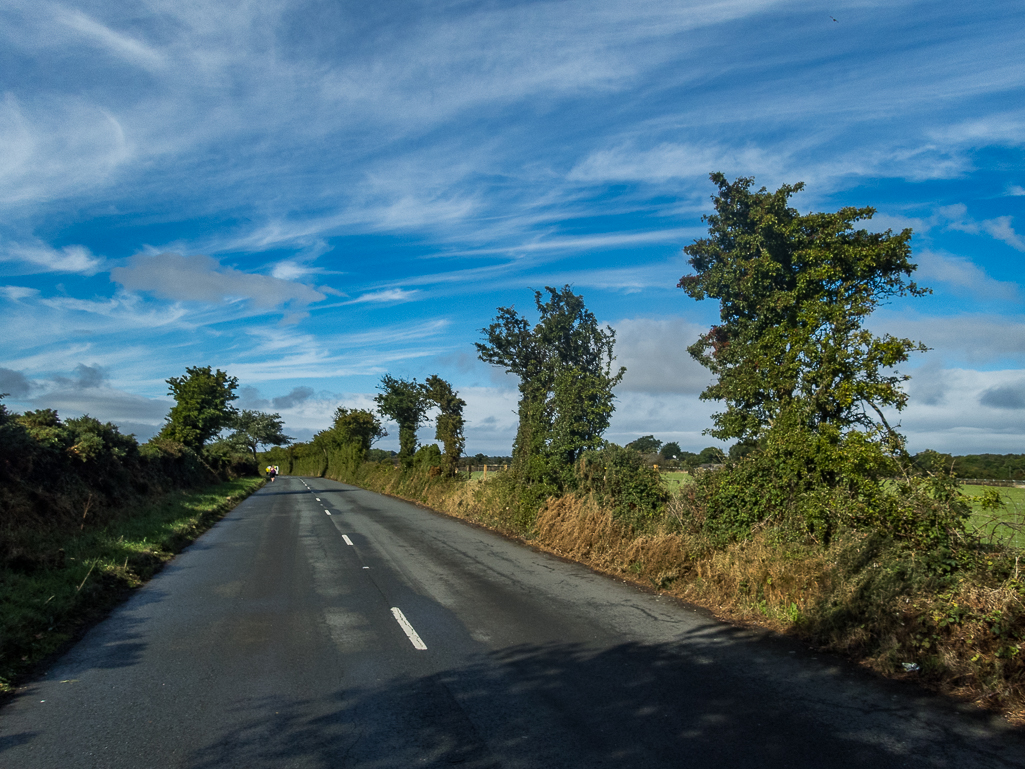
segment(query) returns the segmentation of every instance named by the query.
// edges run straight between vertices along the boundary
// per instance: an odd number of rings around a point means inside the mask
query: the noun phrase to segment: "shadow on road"
[[[1014,735],[988,736],[971,716],[942,726],[920,703],[881,705],[855,692],[848,703],[818,697],[817,684],[829,682],[832,692],[843,685],[836,670],[825,666],[808,674],[808,679],[782,691],[766,683],[757,664],[746,670],[724,669],[723,661],[735,655],[703,654],[700,642],[681,654],[681,646],[626,644],[599,651],[578,645],[519,646],[475,658],[469,664],[423,676],[401,675],[374,685],[340,689],[325,699],[244,702],[227,718],[237,724],[221,738],[195,754],[189,766],[207,769],[229,765],[363,766],[566,767],[872,767],[1019,767],[1024,743]]]

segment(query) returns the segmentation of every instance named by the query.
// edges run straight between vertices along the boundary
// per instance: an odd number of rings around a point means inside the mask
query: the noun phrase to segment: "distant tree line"
[[[331,427],[316,434],[310,442],[293,444],[287,449],[272,449],[263,455],[266,460],[287,466],[285,472],[300,474],[324,475],[331,469],[342,475],[350,475],[362,462],[390,462],[394,457],[402,468],[437,468],[437,474],[451,477],[455,474],[465,445],[463,409],[466,405],[447,381],[436,375],[429,376],[422,384],[415,379],[408,380],[385,374],[381,380],[376,398],[377,411],[337,407]],[[390,419],[399,425],[399,453],[372,448],[372,443],[388,435],[381,418]],[[441,445],[418,446],[417,431],[435,410],[435,438]]]
[[[934,472],[948,472],[959,478],[1021,481],[1025,480],[1025,454],[980,454],[959,456],[927,450],[914,455],[915,464],[924,469]]]

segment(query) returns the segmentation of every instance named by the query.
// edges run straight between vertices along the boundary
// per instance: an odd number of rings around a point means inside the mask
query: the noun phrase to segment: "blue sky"
[[[476,360],[473,345],[500,305],[531,311],[531,288],[569,283],[618,335],[617,358],[628,369],[608,438],[622,443],[648,433],[695,451],[715,442],[702,434],[715,407],[696,398],[709,380],[684,350],[717,316],[715,304],[693,302],[674,286],[689,269],[680,249],[704,233],[700,217],[711,210],[709,172],[755,177],[758,185],[806,182],[793,204],[802,211],[876,206],[872,229],[913,227],[918,281],[935,289],[931,296],[885,306],[870,322],[874,330],[920,339],[933,349],[908,363],[910,404],[899,418],[913,450],[1025,452],[1025,9],[1020,2],[681,2],[609,1],[348,3],[338,0],[78,2],[7,0],[0,8],[0,290],[5,335],[0,384],[14,410],[45,407],[114,421],[144,440],[157,430],[168,408],[165,380],[196,364],[225,369],[240,379],[240,406],[280,412],[291,435],[304,440],[328,425],[335,406],[369,406],[381,375],[422,378],[435,372],[450,380],[468,402],[467,452],[508,453],[515,428],[515,380]],[[395,429],[381,446],[397,448]]]

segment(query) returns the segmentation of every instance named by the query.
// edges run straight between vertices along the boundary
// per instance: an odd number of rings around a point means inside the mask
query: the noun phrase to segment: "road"
[[[955,707],[904,684],[881,681],[792,641],[724,625],[699,611],[412,505],[324,479],[284,477],[247,499],[0,711],[0,767],[13,769],[99,767],[435,767],[883,767],[1025,767],[1025,739],[998,719]]]

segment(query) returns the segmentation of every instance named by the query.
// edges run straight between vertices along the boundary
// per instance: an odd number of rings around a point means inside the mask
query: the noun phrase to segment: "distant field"
[[[693,477],[690,473],[682,471],[662,472],[661,477],[666,486],[673,492],[682,486],[693,482]]]
[[[996,489],[1004,502],[1004,507],[997,510],[984,510],[973,503],[972,523],[982,532],[984,537],[998,543],[1011,545],[1025,549],[1025,488],[1013,487],[993,487],[977,485],[965,485],[961,487],[964,494],[969,497],[979,497],[989,489]]]
[[[470,475],[470,480],[479,480],[483,479],[484,475],[484,471],[473,471]],[[493,476],[498,473],[505,472],[501,469],[492,468],[490,465],[488,471],[488,476]]]

